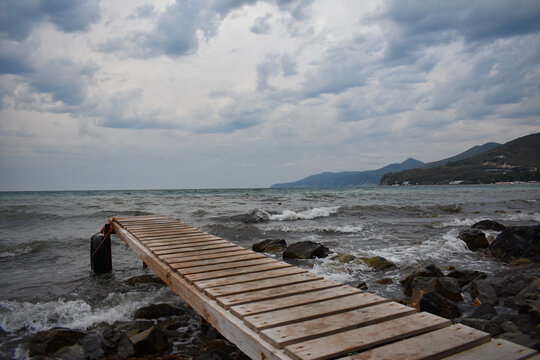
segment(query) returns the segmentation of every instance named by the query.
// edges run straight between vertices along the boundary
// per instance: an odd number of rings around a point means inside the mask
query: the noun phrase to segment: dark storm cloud
[[[28,37],[36,26],[42,23],[47,22],[54,24],[57,29],[67,33],[79,31],[87,31],[90,25],[100,20],[100,14],[98,0],[83,0],[79,1],[67,0],[4,0],[0,2],[0,33],[3,37],[18,41],[22,41]]]

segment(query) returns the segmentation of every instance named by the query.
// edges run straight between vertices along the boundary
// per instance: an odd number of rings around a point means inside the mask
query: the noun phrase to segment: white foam
[[[310,209],[296,212],[288,209],[283,211],[283,213],[270,215],[270,220],[281,221],[309,220],[321,217],[327,217],[335,213],[339,210],[339,206],[332,207],[323,207]]]
[[[460,218],[455,218],[450,221],[441,223],[442,227],[453,227],[466,226],[470,226],[476,223],[476,222],[480,221],[480,219],[474,218],[464,218],[458,219]]]
[[[61,298],[55,301],[33,303],[2,300],[0,304],[0,325],[5,331],[12,332],[23,329],[25,332],[32,333],[48,329],[52,327],[64,327],[83,330],[95,323],[104,322],[111,324],[117,321],[125,321],[130,320],[135,310],[152,303],[159,297],[163,296],[165,291],[170,292],[167,288],[152,293],[132,292],[128,294],[112,293],[98,305],[92,306],[82,299],[68,300]]]
[[[505,220],[514,221],[531,221],[540,222],[540,213],[514,213],[506,216],[505,215]]]
[[[26,247],[0,253],[0,258],[2,258],[18,256],[29,253],[32,251],[31,247],[27,246]]]

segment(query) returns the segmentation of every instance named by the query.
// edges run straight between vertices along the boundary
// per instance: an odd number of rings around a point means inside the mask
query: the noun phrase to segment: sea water
[[[506,266],[482,254],[470,251],[457,236],[459,231],[482,219],[491,219],[506,225],[534,225],[540,223],[540,185],[488,185],[484,186],[418,186],[323,189],[251,189],[39,192],[3,192],[0,197],[0,358],[26,357],[26,343],[32,334],[57,326],[85,329],[101,322],[111,323],[130,319],[137,308],[154,303],[168,303],[184,307],[179,297],[166,287],[149,284],[130,286],[125,281],[131,277],[152,272],[143,268],[140,259],[116,236],[112,236],[113,270],[111,274],[95,276],[90,269],[90,239],[112,216],[164,214],[248,248],[254,243],[266,239],[284,239],[289,243],[308,240],[325,244],[332,252],[364,256],[381,256],[395,263],[398,268],[390,271],[373,270],[361,262],[345,264],[331,258],[295,261],[296,265],[328,278],[347,284],[367,283],[369,291],[388,297],[400,296],[403,291],[398,281],[401,276],[417,268],[433,263],[442,268],[452,267],[495,273]],[[248,224],[241,221],[241,215],[256,213],[267,221]],[[392,284],[382,285],[376,281],[384,277],[392,279]],[[487,232],[492,238],[498,233]]]

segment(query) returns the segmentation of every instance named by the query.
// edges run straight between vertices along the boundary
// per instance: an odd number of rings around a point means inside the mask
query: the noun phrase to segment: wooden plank
[[[248,254],[252,253],[251,251],[240,247],[237,248],[234,247],[230,248],[213,249],[194,253],[179,254],[172,257],[166,259],[169,264],[173,264],[185,262],[189,262],[201,260],[223,258],[231,256],[236,256]]]
[[[200,273],[186,275],[185,278],[191,283],[198,281],[204,280],[215,279],[236,275],[252,273],[259,272],[263,272],[269,270],[291,267],[292,265],[280,261],[276,261],[261,264],[257,264],[250,266],[236,267],[224,270],[211,271]]]
[[[168,249],[158,250],[153,251],[157,255],[165,259],[171,257],[177,254],[181,254],[191,252],[195,252],[203,250],[215,249],[224,248],[234,248],[238,246],[230,243],[216,242],[201,244],[194,244],[190,246],[182,247],[177,247]]]
[[[276,299],[284,296],[307,293],[318,289],[335,288],[343,285],[332,280],[324,279],[298,284],[287,285],[283,285],[279,287],[243,293],[221,296],[216,299],[219,304],[225,308],[236,305],[263,300],[267,300]]]
[[[209,272],[214,271],[225,271],[228,269],[233,269],[256,265],[269,263],[277,261],[268,257],[258,258],[250,260],[246,260],[239,262],[235,262],[219,264],[202,266],[182,269],[176,269],[177,272],[185,276],[189,274],[193,274]],[[175,266],[172,263],[171,266]]]
[[[286,285],[295,284],[322,279],[321,277],[310,273],[300,273],[302,274],[297,274],[262,280],[229,285],[219,286],[205,289],[205,293],[213,299],[220,296],[223,296],[265,289]]]
[[[207,236],[212,234],[207,234],[202,232],[193,230],[194,231],[182,231],[176,230],[178,231],[168,231],[161,233],[153,232],[146,234],[139,233],[141,234],[134,233],[133,235],[141,240],[148,241],[156,239],[161,239],[169,237],[186,237]]]
[[[182,248],[191,248],[208,246],[213,245],[222,245],[226,244],[230,247],[240,247],[237,245],[232,243],[225,240],[208,240],[203,242],[198,242],[192,243],[194,242],[182,243],[173,243],[168,245],[152,246],[148,246],[152,251],[156,252],[173,249]]]
[[[264,271],[250,272],[252,273],[234,275],[226,277],[222,277],[214,279],[195,281],[194,284],[196,288],[202,291],[205,289],[218,286],[221,286],[261,280],[280,277],[294,274],[307,273],[307,270],[291,266]]]
[[[282,297],[275,299],[265,300],[234,306],[229,309],[237,316],[242,317],[270,311],[308,304],[324,300],[332,299],[354,294],[361,293],[361,291],[355,288],[348,286],[341,286],[331,288],[316,290],[309,293],[304,293]]]
[[[163,281],[189,305],[224,336],[233,343],[245,354],[253,360],[290,360],[290,357],[285,354],[282,350],[277,349],[262,339],[253,331],[242,325],[241,320],[222,308],[217,303],[198,291],[194,290],[190,285],[169,267],[164,264],[130,234],[113,221],[110,222],[114,230]]]
[[[146,237],[153,237],[162,235],[175,234],[198,234],[196,233],[202,234],[201,230],[175,227],[168,227],[160,229],[154,229],[147,227],[145,227],[138,230],[130,230],[128,229],[131,233],[137,237],[145,238]]]
[[[245,254],[235,256],[231,256],[220,258],[213,259],[192,261],[174,262],[170,263],[171,268],[176,269],[195,267],[217,264],[229,263],[240,262],[245,260],[261,258],[267,257],[258,253],[250,252]],[[169,263],[167,259],[162,259],[164,262]]]
[[[218,240],[224,240],[216,237],[209,236],[207,237],[200,237],[192,239],[173,239],[167,240],[151,241],[145,242],[147,241],[139,241],[148,247],[148,248],[153,249],[161,246],[165,246],[177,244],[188,244],[201,243]]]
[[[394,302],[386,302],[346,312],[305,321],[267,329],[260,332],[262,338],[268,341],[273,345],[279,348],[292,344],[357,328],[413,314],[417,310]]]
[[[536,354],[535,350],[501,339],[493,339],[489,342],[484,344],[448,357],[444,358],[446,360],[465,360],[469,359],[482,360],[516,360],[527,359]]]
[[[355,329],[336,333],[328,336],[325,336],[287,346],[284,351],[294,359],[301,360],[323,360],[374,347],[383,344],[392,342],[438,329],[451,325],[451,321],[428,313],[423,312]]]
[[[389,301],[377,295],[361,292],[336,299],[325,300],[288,308],[244,317],[244,322],[253,329],[259,331],[269,328],[312,319],[344,312],[372,305],[378,304]],[[305,295],[314,299],[312,292]]]
[[[490,340],[489,334],[477,330],[460,324],[456,324],[445,328],[380,347],[361,353],[342,358],[347,360],[384,359],[393,360],[397,359],[404,360],[431,359],[429,360],[441,359],[447,356],[455,354],[487,342]]]

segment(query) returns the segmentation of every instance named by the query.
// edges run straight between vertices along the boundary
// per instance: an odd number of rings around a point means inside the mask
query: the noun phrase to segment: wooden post
[[[91,237],[91,267],[94,273],[98,274],[112,271],[112,254],[111,250],[110,229],[110,224],[106,224],[102,230],[103,234],[99,233]]]

